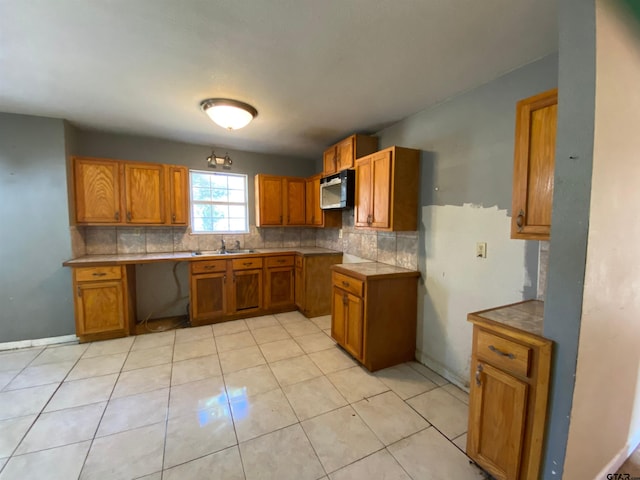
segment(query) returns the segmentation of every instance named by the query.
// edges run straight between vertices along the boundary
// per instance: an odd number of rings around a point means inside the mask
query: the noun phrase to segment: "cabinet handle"
[[[277,262],[280,263],[284,263],[287,261],[284,259],[278,259]]]
[[[350,283],[346,281],[342,281],[342,285],[346,287],[349,287]]]
[[[106,273],[104,272],[94,272],[92,275],[95,277],[101,277],[106,275]]]
[[[205,264],[204,269],[214,269],[217,267],[210,265],[206,265]]]
[[[512,360],[515,359],[515,355],[511,353],[506,353],[500,350],[494,346],[492,345],[488,346],[489,350],[501,356],[507,357]]]
[[[79,285],[77,288],[77,296],[79,297],[83,296],[81,294],[81,289]]]
[[[482,364],[478,363],[476,370],[475,377],[476,384],[478,387],[482,386],[481,378],[481,374],[483,370],[483,368]]]
[[[243,262],[243,266],[250,266],[254,263],[252,262]]]
[[[223,283],[226,284],[226,275],[223,275]]]
[[[132,217],[131,213],[129,210],[126,215],[127,219],[127,221],[131,221]]]
[[[348,298],[347,294],[343,294],[343,304],[346,306],[348,303]]]
[[[280,223],[282,223],[283,217],[281,214],[279,218],[280,219]]]
[[[120,219],[120,212],[118,211],[116,211],[114,215],[115,221],[119,221]]]
[[[521,209],[518,214],[516,218],[516,224],[518,228],[518,232],[522,232],[524,224],[524,220],[525,212]]]
[[[175,222],[176,222],[176,216],[174,213],[172,216],[172,221]]]

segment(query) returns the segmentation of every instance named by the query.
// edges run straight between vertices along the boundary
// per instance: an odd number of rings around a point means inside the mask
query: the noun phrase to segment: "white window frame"
[[[189,187],[190,203],[189,205],[191,221],[191,230],[193,234],[244,234],[249,233],[249,221],[248,198],[248,175],[244,174],[221,172],[214,172],[203,170],[189,169]],[[244,179],[244,200],[242,203],[238,202],[202,201],[193,199],[193,188],[192,173],[201,174],[205,174],[213,176],[238,177]],[[223,230],[225,231],[215,230],[209,231],[195,230],[195,212],[194,205],[215,205],[238,206],[244,207],[245,213],[245,230]]]

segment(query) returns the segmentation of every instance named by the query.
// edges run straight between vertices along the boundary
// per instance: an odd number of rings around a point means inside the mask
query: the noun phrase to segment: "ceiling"
[[[315,158],[332,143],[354,132],[371,133],[454,95],[494,79],[504,73],[557,50],[557,0],[185,0],[120,0],[98,1],[74,0],[0,0],[0,111],[67,119],[80,128],[135,134],[235,149]],[[201,100],[211,97],[231,97],[254,105],[260,114],[243,130],[225,131],[213,123],[199,108]]]

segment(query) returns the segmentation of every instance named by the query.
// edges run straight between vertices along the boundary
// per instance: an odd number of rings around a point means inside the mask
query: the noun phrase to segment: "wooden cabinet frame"
[[[323,176],[329,175],[350,168],[354,168],[354,163],[356,159],[375,152],[378,148],[378,138],[374,136],[355,134],[344,139],[332,146],[326,149],[323,154]]]

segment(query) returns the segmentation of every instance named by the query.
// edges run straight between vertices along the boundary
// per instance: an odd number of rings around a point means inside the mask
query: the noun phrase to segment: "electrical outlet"
[[[343,238],[343,230],[341,229],[339,229],[338,234],[338,238],[341,239]]]
[[[479,258],[486,258],[487,256],[487,243],[485,242],[478,242],[476,245],[476,257]]]

